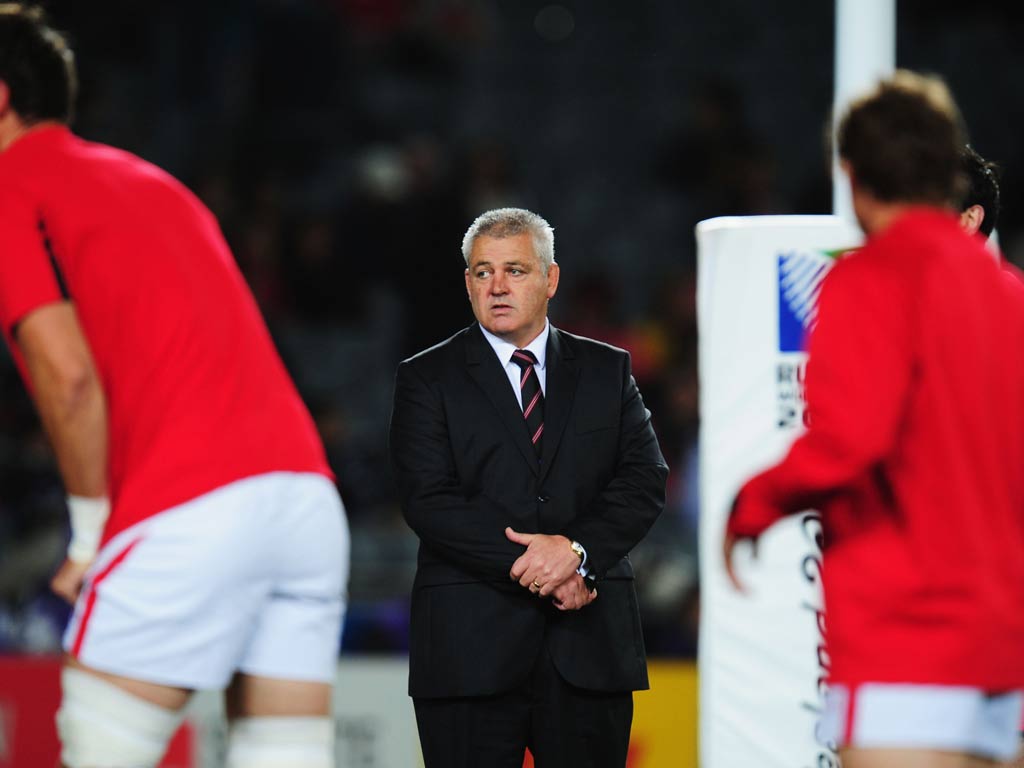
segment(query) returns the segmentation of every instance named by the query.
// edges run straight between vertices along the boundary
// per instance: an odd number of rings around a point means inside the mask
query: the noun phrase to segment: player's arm
[[[14,336],[23,358],[40,419],[52,445],[69,500],[72,528],[72,538],[68,560],[55,577],[53,587],[62,596],[72,600],[77,595],[85,569],[94,557],[109,509],[107,498],[108,437],[106,400],[90,350],[72,304],[64,301],[44,305],[31,311],[18,322]]]
[[[819,505],[829,494],[842,490],[890,454],[900,425],[913,374],[913,361],[911,308],[898,273],[863,269],[864,264],[839,264],[825,280],[820,303],[819,321],[811,340],[807,382],[807,399],[811,422],[808,432],[795,441],[783,462],[751,479],[738,494],[729,523],[730,535],[754,538],[779,517]]]
[[[454,462],[446,417],[440,394],[432,383],[425,379],[412,363],[405,362],[398,367],[389,438],[389,449],[392,467],[405,519],[424,545],[437,555],[457,566],[486,579],[508,579],[509,568],[525,548],[506,539],[504,530],[512,516],[499,500],[489,498],[482,493],[468,494],[461,484]]]
[[[32,384],[33,397],[43,425],[51,441],[66,490],[72,496],[101,497],[107,494],[107,415],[106,402],[92,356],[73,307],[68,301],[45,305],[31,312],[19,322],[14,334]]]

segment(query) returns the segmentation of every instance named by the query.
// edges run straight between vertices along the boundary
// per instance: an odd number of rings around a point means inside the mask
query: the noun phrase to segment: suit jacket
[[[399,364],[388,448],[405,518],[421,540],[411,605],[410,694],[415,697],[479,696],[505,692],[525,682],[545,641],[560,675],[577,687],[598,691],[640,690],[648,687],[645,654],[628,551],[642,538],[664,506],[667,468],[631,372],[628,352],[551,328],[547,345],[544,450],[538,462],[518,401],[503,367],[476,323],[446,341]],[[559,612],[549,600],[536,597],[510,579],[509,570],[526,548],[506,540],[506,525],[518,531],[566,535],[586,547],[588,568],[598,581],[598,599],[579,611]]]

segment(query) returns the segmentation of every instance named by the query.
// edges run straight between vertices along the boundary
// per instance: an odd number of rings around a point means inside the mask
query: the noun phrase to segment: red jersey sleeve
[[[781,516],[817,506],[826,495],[847,486],[888,453],[894,444],[912,379],[913,365],[909,303],[910,295],[898,270],[862,253],[836,265],[823,284],[817,325],[810,338],[806,396],[811,421],[807,432],[796,440],[781,463],[747,481],[736,498],[728,529],[738,536],[757,536]]]
[[[0,189],[0,326],[10,341],[16,325],[28,312],[45,304],[61,300],[63,296],[56,272],[46,247],[39,214],[20,190]]]

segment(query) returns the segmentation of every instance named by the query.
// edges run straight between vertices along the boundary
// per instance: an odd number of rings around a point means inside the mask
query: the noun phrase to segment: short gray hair
[[[501,208],[488,211],[478,216],[463,237],[462,250],[465,261],[468,267],[473,246],[477,238],[484,236],[502,239],[528,233],[532,239],[534,250],[540,261],[544,275],[554,262],[554,236],[553,229],[545,219],[530,211],[518,208]]]

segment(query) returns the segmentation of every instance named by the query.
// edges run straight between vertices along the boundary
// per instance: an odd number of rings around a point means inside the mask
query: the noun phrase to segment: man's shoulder
[[[454,359],[464,359],[467,347],[474,333],[482,338],[481,334],[474,324],[459,331],[450,337],[403,360],[400,365],[413,367],[418,369],[427,370],[448,365]]]
[[[551,326],[553,343],[564,346],[563,357],[578,357],[591,360],[619,361],[630,354],[625,350],[600,340],[575,334]]]

